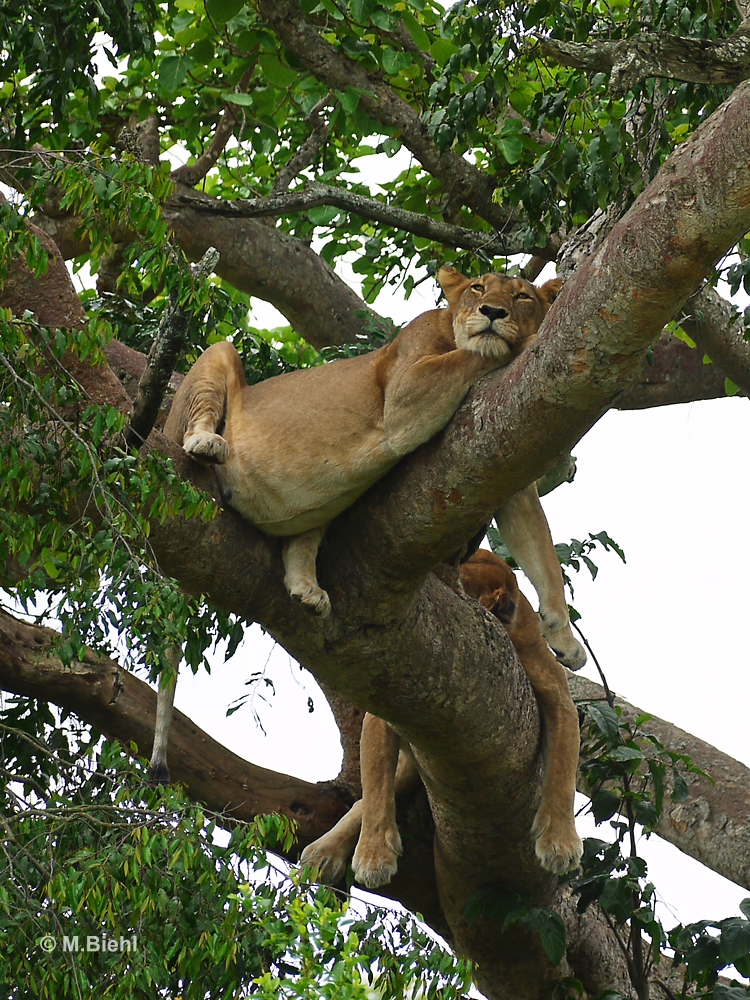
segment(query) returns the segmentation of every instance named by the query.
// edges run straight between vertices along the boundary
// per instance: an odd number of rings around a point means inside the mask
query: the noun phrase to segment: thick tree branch
[[[614,398],[612,407],[621,410],[641,409],[705,399],[726,398],[725,373],[717,364],[703,364],[703,351],[693,349],[667,331],[663,331],[653,345],[653,355],[648,359],[644,357],[634,379],[628,387]]]
[[[723,299],[715,289],[705,287],[688,301],[687,307],[688,315],[682,320],[682,326],[700,348],[746,395],[750,395],[750,342],[744,339],[744,324],[741,316],[737,314],[729,302]]]
[[[239,290],[273,304],[301,336],[316,348],[354,342],[359,334],[366,334],[371,324],[391,333],[391,322],[377,315],[333,270],[322,258],[302,242],[256,220],[227,218],[220,214],[226,203],[182,188],[165,204],[164,215],[178,244],[189,259],[198,261],[211,245],[222,255],[215,272]],[[88,251],[88,243],[79,237],[80,218],[37,216],[34,220],[56,243],[65,259],[72,259]],[[113,235],[118,242],[132,242],[134,234],[125,229]]]
[[[605,40],[582,43],[539,37],[539,43],[544,53],[563,65],[610,74],[610,90],[617,95],[623,95],[645,78],[658,77],[712,85],[736,84],[750,77],[750,28],[744,25],[736,34],[718,42],[643,31],[631,38],[614,41]]]
[[[85,658],[64,667],[55,651],[62,637],[55,630],[24,622],[0,609],[0,686],[6,691],[47,701],[69,710],[110,739],[117,739],[127,748],[134,742],[141,757],[149,757],[154,730],[156,691],[113,660],[89,650]],[[174,781],[184,785],[190,797],[214,810],[247,821],[261,813],[280,812],[299,823],[300,846],[315,839],[332,826],[351,803],[328,783],[314,784],[261,768],[234,755],[176,710],[170,735],[169,762]]]
[[[231,201],[206,203],[205,210],[200,202],[177,199],[178,203],[190,204],[196,211],[206,211],[229,217],[251,218],[291,214],[323,205],[332,205],[365,218],[453,247],[471,249],[489,254],[503,255],[523,252],[523,241],[518,234],[505,235],[479,231],[449,224],[420,213],[410,211],[340,188],[316,182],[308,182],[305,186],[288,193],[249,200],[238,199]]]
[[[737,884],[750,889],[750,768],[669,722],[652,717],[643,728],[657,736],[670,751],[688,754],[696,765],[708,773],[712,781],[695,774],[685,776],[691,792],[689,798],[682,802],[670,801],[674,781],[669,773],[665,779],[664,809],[656,831],[658,835],[688,855]],[[604,691],[602,686],[579,675],[569,673],[568,680],[575,702],[604,700]],[[623,721],[632,722],[645,711],[616,696],[615,704],[621,708]],[[579,779],[579,791],[588,795],[590,791]]]

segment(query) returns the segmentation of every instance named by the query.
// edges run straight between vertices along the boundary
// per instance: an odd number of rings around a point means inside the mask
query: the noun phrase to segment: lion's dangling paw
[[[398,866],[398,858],[402,853],[402,845],[398,830],[395,826],[386,836],[374,841],[360,839],[352,859],[352,866],[356,882],[367,888],[374,889],[389,883],[396,873]]]
[[[347,845],[340,842],[339,838],[331,836],[331,831],[305,848],[300,857],[300,865],[313,868],[315,880],[327,885],[336,885],[344,878],[348,863],[348,854]]]
[[[229,446],[226,440],[220,435],[203,431],[198,431],[186,436],[183,441],[183,449],[193,460],[204,465],[225,464],[229,456]]]
[[[331,609],[330,600],[326,591],[319,587],[310,586],[303,589],[294,589],[290,591],[290,595],[293,599],[298,601],[307,609],[313,612],[322,618],[326,618],[330,615]]]
[[[532,826],[532,835],[535,839],[535,852],[543,868],[556,874],[561,875],[579,866],[583,851],[583,845],[571,818],[562,823],[553,819],[550,815],[539,810]]]
[[[541,627],[543,636],[558,660],[562,665],[573,671],[577,671],[583,667],[587,660],[586,650],[574,636],[567,622],[561,622],[555,617],[548,615],[547,617],[541,616]]]

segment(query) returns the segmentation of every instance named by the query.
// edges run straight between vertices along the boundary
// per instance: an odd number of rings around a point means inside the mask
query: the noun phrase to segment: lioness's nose
[[[508,317],[508,310],[502,307],[497,307],[486,304],[480,307],[480,311],[493,322],[498,319],[502,320]]]

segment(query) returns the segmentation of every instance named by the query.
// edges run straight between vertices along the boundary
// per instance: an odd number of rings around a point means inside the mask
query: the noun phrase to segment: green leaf
[[[523,153],[523,143],[521,138],[517,135],[512,135],[501,136],[497,142],[497,147],[499,151],[508,164],[515,164]]]
[[[239,13],[245,5],[244,0],[205,0],[205,9],[208,16],[215,24],[220,25],[225,24]]]
[[[193,62],[192,57],[185,55],[177,55],[164,58],[159,67],[159,78],[161,89],[167,93],[174,93],[186,81],[188,70],[192,68]]]
[[[619,718],[613,708],[606,704],[600,703],[590,703],[585,707],[588,713],[604,736],[611,742],[616,741],[619,737]]]
[[[226,102],[241,106],[248,107],[253,106],[254,102],[254,97],[252,94],[244,93],[238,93],[225,91],[220,94],[221,98]]]
[[[269,83],[281,90],[285,90],[299,80],[300,74],[295,70],[283,65],[274,53],[265,53],[260,56],[258,61],[264,76]]]
[[[360,99],[360,92],[353,88],[348,87],[344,92],[336,90],[335,93],[339,100],[344,111],[351,114],[357,109]]]
[[[376,7],[376,0],[352,0],[351,7],[353,16],[356,21],[360,23],[365,23],[374,11]]]
[[[565,925],[559,914],[553,911],[543,911],[545,919],[540,920],[539,927],[540,936],[542,945],[547,955],[554,966],[559,965],[565,955],[567,942]]]
[[[414,40],[422,51],[428,51],[430,47],[430,39],[427,33],[412,14],[407,10],[403,10],[400,15],[404,24]]]
[[[633,890],[627,879],[620,878],[618,879],[608,879],[599,898],[600,905],[620,924],[626,923],[633,911]]]
[[[739,386],[738,386],[727,377],[725,380],[725,392],[728,397],[731,397],[736,395],[741,391]]]
[[[620,797],[617,795],[605,789],[600,791],[591,799],[591,806],[595,821],[598,824],[608,819],[617,812],[620,804]]]
[[[610,757],[616,760],[621,761],[644,759],[643,751],[637,748],[626,746],[618,746],[610,753]]]

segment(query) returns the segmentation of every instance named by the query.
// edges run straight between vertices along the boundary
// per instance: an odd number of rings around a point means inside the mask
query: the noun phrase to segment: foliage
[[[718,922],[707,920],[666,932],[656,911],[656,888],[648,879],[648,867],[636,848],[640,830],[647,838],[656,828],[663,811],[666,793],[672,802],[684,802],[690,794],[685,775],[695,774],[711,780],[686,754],[671,750],[646,728],[651,717],[645,714],[628,721],[609,695],[607,702],[591,702],[578,706],[583,713],[581,775],[590,792],[590,810],[597,824],[608,822],[615,835],[614,841],[586,838],[580,874],[572,883],[581,913],[594,903],[600,907],[626,954],[631,981],[638,996],[648,996],[648,982],[654,967],[665,961],[664,948],[673,949],[673,965],[683,972],[684,995],[721,998],[725,987],[716,982],[721,971],[731,965],[739,975],[747,975],[750,946],[750,919],[732,917]],[[750,918],[750,899],[741,904],[743,915]],[[744,995],[744,988],[736,983],[738,995]],[[645,951],[644,940],[651,942]]]
[[[371,987],[390,997],[409,997],[418,982],[424,997],[459,998],[469,984],[469,966],[440,949],[408,916],[399,918],[360,905],[359,911],[331,890],[307,884],[301,876],[280,863],[269,851],[290,849],[295,834],[292,823],[279,815],[258,817],[251,825],[206,813],[178,788],[148,788],[144,768],[130,763],[123,749],[72,727],[66,740],[49,709],[19,699],[6,708],[0,734],[4,763],[0,792],[5,837],[0,863],[0,929],[13,946],[0,954],[0,983],[7,998],[37,997],[51,1000],[95,994],[107,998],[152,998],[155,994],[198,998],[254,995],[261,997],[372,997]]]

